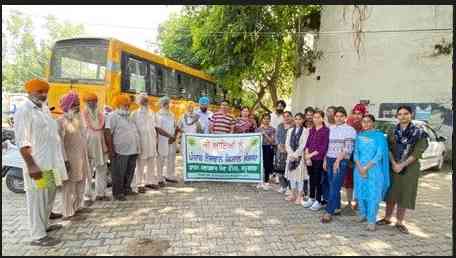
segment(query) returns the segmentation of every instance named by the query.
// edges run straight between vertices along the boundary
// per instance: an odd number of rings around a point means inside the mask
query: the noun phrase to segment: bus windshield
[[[105,80],[107,61],[108,40],[100,39],[73,39],[71,40],[63,40],[56,43],[52,55],[50,71],[50,82],[70,82],[103,84]]]

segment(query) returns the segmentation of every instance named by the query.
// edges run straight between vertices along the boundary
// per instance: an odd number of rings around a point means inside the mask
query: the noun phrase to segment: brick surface
[[[392,227],[381,227],[375,232],[366,232],[366,225],[357,222],[357,217],[341,216],[335,218],[334,222],[328,225],[323,225],[318,221],[323,211],[315,212],[284,202],[285,196],[274,191],[259,191],[251,184],[211,183],[193,183],[170,185],[157,191],[150,191],[143,195],[128,197],[126,202],[104,202],[96,203],[91,207],[95,210],[87,215],[87,220],[80,222],[58,222],[64,225],[63,229],[50,235],[61,239],[63,243],[53,248],[39,248],[30,246],[27,215],[25,207],[25,195],[10,192],[3,181],[2,190],[2,255],[128,255],[131,250],[126,247],[134,240],[147,239],[160,244],[145,246],[143,253],[169,256],[174,255],[258,255],[263,256],[276,255],[440,255],[450,256],[452,251],[451,210],[452,204],[451,175],[448,169],[439,172],[425,173],[420,180],[420,187],[416,210],[407,214],[406,221],[411,235],[401,235]],[[59,212],[62,196],[58,193],[55,210]],[[381,204],[380,216],[384,213],[384,204]],[[178,174],[182,170],[178,165]]]

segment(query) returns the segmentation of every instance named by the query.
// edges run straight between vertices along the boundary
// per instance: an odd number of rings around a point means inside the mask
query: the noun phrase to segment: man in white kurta
[[[155,128],[156,126],[156,117],[154,112],[149,109],[149,102],[147,94],[140,94],[138,97],[138,103],[141,107],[133,113],[131,119],[138,129],[141,148],[141,152],[138,157],[137,162],[137,169],[133,183],[133,190],[144,194],[146,191],[146,185],[152,185],[153,190],[158,188],[158,179],[155,174],[157,150],[157,136]]]
[[[175,172],[176,148],[176,142],[177,127],[175,118],[173,114],[169,111],[170,105],[170,100],[167,96],[160,99],[160,110],[157,115],[158,115],[157,120],[158,119],[157,129],[159,134],[158,141],[158,168],[159,184],[162,185],[165,183],[165,180],[172,183],[177,183],[177,178]],[[167,169],[165,177],[163,174],[163,171],[166,164]]]
[[[62,152],[62,143],[59,135],[57,122],[53,119],[46,104],[47,94],[50,85],[45,81],[39,79],[35,79],[26,83],[25,88],[29,96],[15,114],[15,133],[16,141],[26,165],[23,169],[24,184],[26,193],[26,201],[32,241],[31,244],[37,246],[55,246],[61,241],[48,236],[49,231],[61,228],[61,225],[48,226],[49,219],[54,203],[56,192],[56,187],[62,185],[62,182],[68,179],[64,160]],[[37,180],[41,179],[44,171],[52,170],[55,180],[53,187],[39,188],[37,184]]]
[[[112,199],[106,195],[107,181],[107,173],[108,169],[107,164],[109,159],[108,156],[108,150],[104,136],[105,120],[105,116],[103,112],[98,110],[98,96],[92,93],[88,93],[83,98],[86,103],[86,108],[82,113],[82,117],[87,133],[87,143],[89,162],[91,170],[89,174],[92,175],[92,170],[95,169],[95,185],[96,201],[109,201]],[[88,195],[91,195],[91,186],[90,188],[86,188],[88,191]],[[89,181],[91,183],[91,177]]]

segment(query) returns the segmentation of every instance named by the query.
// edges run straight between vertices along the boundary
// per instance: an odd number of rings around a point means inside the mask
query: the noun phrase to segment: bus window
[[[155,64],[149,64],[149,76],[150,86],[150,90],[149,94],[155,96],[159,95],[158,94],[158,86],[157,77],[158,79],[157,69]]]
[[[54,47],[51,59],[50,75],[49,80],[51,82],[69,82],[76,79],[78,83],[87,83],[104,84],[106,72],[107,58],[107,42],[100,40],[79,40],[65,40],[57,42]]]
[[[140,92],[145,92],[146,90],[146,74],[147,70],[145,62],[136,59],[131,57],[129,57],[127,67],[127,77],[128,79],[126,83],[125,88],[127,91]]]
[[[156,71],[157,75],[156,79],[157,87],[157,94],[158,96],[162,96],[165,95],[165,91],[164,80],[163,68],[159,65],[156,65]]]

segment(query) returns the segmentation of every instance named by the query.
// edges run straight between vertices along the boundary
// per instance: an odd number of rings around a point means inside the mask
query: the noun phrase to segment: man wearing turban
[[[92,93],[86,93],[82,99],[86,102],[86,108],[82,113],[82,119],[87,132],[87,142],[89,163],[91,168],[95,168],[95,201],[110,201],[111,199],[106,195],[107,177],[108,150],[104,136],[105,122],[105,117],[104,112],[100,111],[98,107],[98,98],[96,94]],[[92,191],[90,191],[85,193],[92,199]]]
[[[108,150],[110,155],[110,159],[112,163],[112,189],[114,199],[118,201],[126,201],[126,195],[136,195],[137,193],[132,190],[131,186],[134,176],[136,166],[136,162],[140,149],[139,133],[133,121],[130,116],[129,108],[130,104],[130,98],[126,95],[119,95],[114,98],[114,105],[115,111],[110,114],[106,121],[105,134],[107,140]]]
[[[85,217],[75,216],[81,213],[91,211],[86,208],[82,208],[82,204],[85,187],[90,187],[91,179],[89,172],[90,171],[87,153],[86,132],[81,120],[80,111],[80,103],[78,94],[72,91],[60,98],[60,108],[64,111],[64,115],[58,119],[59,128],[59,132],[63,142],[63,153],[64,159],[67,165],[68,180],[63,183],[63,220],[81,220]]]
[[[40,79],[35,79],[28,81],[25,85],[25,89],[29,96],[14,115],[16,141],[26,165],[23,172],[26,195],[26,202],[31,236],[32,240],[31,245],[47,247],[59,244],[60,240],[48,236],[48,232],[59,229],[63,226],[59,225],[49,225],[49,220],[54,203],[57,186],[61,186],[63,182],[68,179],[67,172],[62,151],[62,142],[59,135],[57,122],[53,119],[47,106],[46,101],[49,88],[49,84],[45,81]],[[54,180],[45,180],[53,177]],[[43,181],[49,183],[41,184]]]
[[[344,181],[343,187],[345,188],[346,196],[347,202],[348,200],[348,205],[342,210],[342,214],[349,215],[355,215],[356,204],[352,207],[353,197],[353,191],[354,187],[353,172],[354,167],[353,158],[352,154]],[[348,117],[346,123],[354,128],[358,134],[362,130],[362,126],[361,122],[364,115],[368,113],[366,106],[360,103],[356,104],[352,110],[352,114]]]
[[[165,180],[172,183],[178,183],[175,173],[176,146],[175,142],[177,138],[178,130],[176,122],[174,115],[170,111],[170,101],[169,97],[165,96],[160,99],[160,110],[157,115],[158,115],[157,120],[158,120],[157,127],[157,131],[159,135],[158,140],[158,167],[157,167],[159,179],[159,185],[162,186],[165,184]],[[163,170],[166,163],[167,171],[165,178],[163,175]]]
[[[146,193],[146,186],[149,185],[153,189],[158,189],[158,179],[156,176],[157,139],[157,135],[155,127],[157,122],[155,113],[150,110],[148,95],[144,93],[138,94],[137,101],[140,107],[140,108],[132,114],[132,120],[138,129],[141,148],[141,152],[137,161],[137,170],[135,174],[134,187],[140,193]]]
[[[203,133],[208,134],[209,134],[209,121],[213,114],[212,112],[208,110],[209,100],[209,98],[205,96],[204,96],[199,99],[199,104],[200,108],[195,112],[199,117],[199,121],[202,127]]]

